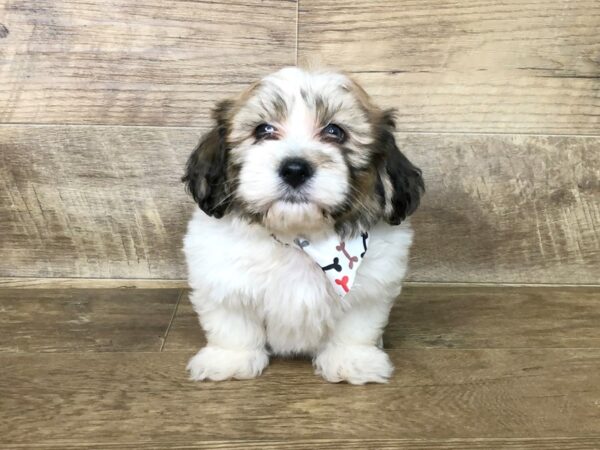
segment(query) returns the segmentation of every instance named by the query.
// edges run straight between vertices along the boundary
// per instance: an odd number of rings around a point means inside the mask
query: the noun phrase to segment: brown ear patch
[[[384,176],[387,176],[389,183],[385,183],[391,187],[391,192],[386,195],[386,211],[385,218],[387,222],[393,225],[398,225],[414,212],[420,204],[420,199],[426,189],[424,183],[421,170],[412,164],[398,148],[395,141],[392,131],[386,127],[381,131],[379,140],[381,148],[384,153]]]
[[[185,174],[182,178],[187,190],[205,213],[218,218],[222,217],[230,206],[229,195],[229,187],[227,181],[227,170],[228,150],[226,142],[229,126],[229,112],[233,104],[230,100],[219,103],[213,112],[213,118],[216,124],[208,133],[204,135],[188,159],[186,166]]]

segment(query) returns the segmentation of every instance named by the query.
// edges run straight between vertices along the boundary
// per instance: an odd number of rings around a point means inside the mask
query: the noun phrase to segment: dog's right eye
[[[254,134],[257,139],[277,139],[277,131],[276,127],[270,124],[264,123],[257,126]]]

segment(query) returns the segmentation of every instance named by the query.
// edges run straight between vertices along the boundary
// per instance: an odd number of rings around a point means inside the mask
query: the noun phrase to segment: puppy
[[[213,114],[214,125],[190,155],[183,180],[200,208],[193,215],[183,242],[192,292],[190,298],[207,338],[207,344],[187,364],[192,380],[250,379],[259,375],[269,363],[269,355],[310,355],[317,373],[330,382],[345,381],[354,384],[388,381],[394,369],[380,342],[394,300],[400,293],[402,280],[405,275],[412,231],[405,219],[416,210],[425,185],[420,172],[397,148],[393,134],[394,126],[393,111],[378,108],[363,89],[344,74],[325,71],[308,71],[292,67],[283,69],[254,84],[237,99],[219,102]]]

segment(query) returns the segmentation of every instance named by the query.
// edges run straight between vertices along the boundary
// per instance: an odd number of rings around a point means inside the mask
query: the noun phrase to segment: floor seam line
[[[184,289],[179,289],[179,293],[177,299],[173,312],[166,330],[163,337],[161,346],[159,350],[159,352],[163,352],[164,348],[166,344],[167,338],[171,329],[171,328],[176,316],[181,299],[184,293]]]

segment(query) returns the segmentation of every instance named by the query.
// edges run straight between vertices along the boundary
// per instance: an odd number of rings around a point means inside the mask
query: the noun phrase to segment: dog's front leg
[[[387,323],[392,301],[357,305],[345,313],[337,323],[330,339],[314,359],[314,365],[317,373],[330,382],[337,382],[346,381],[352,384],[363,384],[371,382],[382,383],[387,382],[393,371],[393,367],[388,356],[380,347],[383,329]]]
[[[268,355],[265,349],[265,331],[260,320],[252,311],[240,307],[230,308],[223,305],[218,305],[208,308],[197,308],[201,325],[205,332],[208,344],[198,352],[189,362],[187,367],[191,380],[210,380],[219,381],[233,378],[238,379],[249,379],[260,375],[269,362]]]

